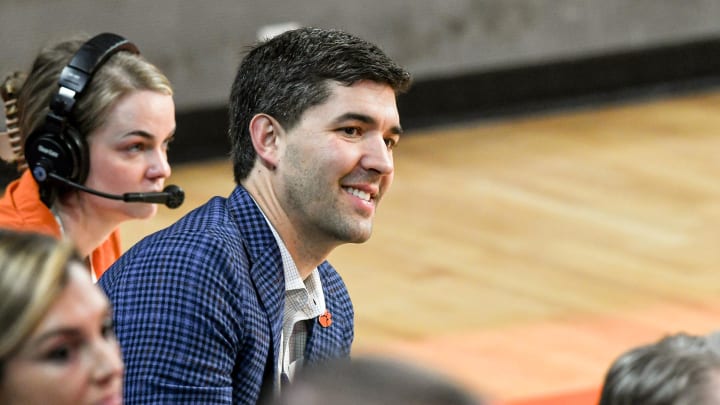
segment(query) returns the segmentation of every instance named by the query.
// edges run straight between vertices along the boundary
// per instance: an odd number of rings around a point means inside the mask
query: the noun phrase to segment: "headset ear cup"
[[[38,131],[32,133],[28,138],[25,145],[25,156],[29,169],[38,183],[43,183],[49,180],[47,176],[51,173],[74,182],[82,184],[86,179],[89,167],[87,152],[84,141],[73,128],[68,128],[59,135],[54,134],[43,127]]]
[[[43,153],[47,148],[45,145],[49,142],[45,140],[54,136],[47,132],[45,127],[43,126],[30,134],[25,141],[24,152],[25,157],[28,167],[36,181],[40,184],[47,183],[49,179],[48,176],[49,172],[57,173],[56,163],[58,159],[52,154],[56,153],[56,147],[51,148],[53,152]]]
[[[69,179],[79,184],[84,184],[89,173],[90,166],[89,149],[85,138],[81,136],[79,131],[76,130],[74,126],[68,125],[66,129],[63,133],[63,140],[68,146],[68,150],[72,150],[73,174]]]

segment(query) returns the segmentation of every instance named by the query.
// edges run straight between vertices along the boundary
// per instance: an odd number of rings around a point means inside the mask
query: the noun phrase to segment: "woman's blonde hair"
[[[172,96],[173,91],[168,79],[158,68],[139,55],[128,52],[121,51],[112,55],[95,73],[77,102],[71,115],[71,121],[84,139],[105,122],[109,111],[120,98],[135,90],[149,90]],[[19,136],[23,145],[26,138],[43,124],[47,115],[52,97],[58,90],[58,81],[61,72],[81,46],[88,40],[89,36],[81,35],[49,45],[40,51],[23,83],[18,83],[17,71],[7,77],[5,81],[14,80],[17,93],[17,101]],[[20,157],[19,164],[24,164],[24,157]]]
[[[5,363],[21,345],[38,324],[52,303],[60,294],[67,282],[70,262],[83,262],[69,241],[61,241],[45,235],[4,230],[0,232],[0,380]]]

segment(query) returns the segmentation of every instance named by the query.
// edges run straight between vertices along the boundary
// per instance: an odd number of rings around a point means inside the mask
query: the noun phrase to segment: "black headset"
[[[138,48],[126,39],[113,33],[102,33],[84,43],[61,72],[58,82],[59,87],[57,93],[52,97],[45,123],[30,134],[25,143],[25,159],[34,178],[41,187],[41,198],[46,205],[50,206],[55,197],[46,183],[52,178],[59,177],[82,185],[87,177],[90,165],[88,148],[85,139],[73,125],[71,117],[74,105],[81,96],[95,73],[111,55],[123,51],[139,54]]]

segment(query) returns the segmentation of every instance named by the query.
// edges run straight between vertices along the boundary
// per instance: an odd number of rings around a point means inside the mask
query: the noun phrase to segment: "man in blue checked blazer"
[[[230,140],[236,188],[228,198],[215,197],[169,227],[142,240],[122,256],[98,282],[112,301],[117,332],[126,366],[125,404],[254,404],[281,391],[304,366],[349,355],[353,338],[353,307],[342,279],[325,258],[340,244],[365,242],[370,236],[377,205],[394,180],[393,148],[402,134],[395,96],[410,86],[410,75],[374,45],[342,31],[303,28],[289,31],[254,46],[241,62],[230,94]]]

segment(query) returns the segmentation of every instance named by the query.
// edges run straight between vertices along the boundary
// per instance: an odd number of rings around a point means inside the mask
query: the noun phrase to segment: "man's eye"
[[[355,136],[360,134],[360,129],[356,127],[345,127],[347,128],[342,128],[342,131],[347,135]]]
[[[166,151],[170,149],[170,144],[174,141],[174,137],[168,139],[163,142],[163,149]]]
[[[385,143],[388,149],[390,150],[394,148],[397,144],[398,142],[399,141],[393,138],[385,138]]]

